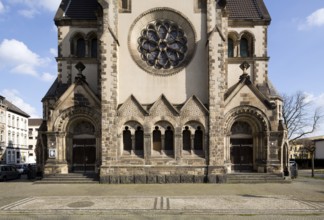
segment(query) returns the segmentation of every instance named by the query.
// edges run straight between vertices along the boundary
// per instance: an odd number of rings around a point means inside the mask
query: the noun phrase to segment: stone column
[[[151,133],[144,133],[144,155],[145,163],[146,165],[150,165],[151,163],[152,150],[151,143]]]

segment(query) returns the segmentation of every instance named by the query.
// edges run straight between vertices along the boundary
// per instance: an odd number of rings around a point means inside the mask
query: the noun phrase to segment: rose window
[[[132,58],[141,69],[151,74],[161,76],[168,76],[182,71],[190,62],[196,50],[196,34],[194,29],[188,18],[173,9],[167,8],[155,8],[145,12],[135,19],[130,28],[128,39],[128,47]]]
[[[179,66],[184,59],[186,55],[188,49],[187,44],[187,39],[185,35],[183,30],[176,24],[170,21],[166,20],[161,20],[148,24],[146,28],[142,30],[141,35],[138,40],[138,51],[140,52],[142,60],[144,60],[148,65],[153,67],[157,69],[168,69],[173,68]]]

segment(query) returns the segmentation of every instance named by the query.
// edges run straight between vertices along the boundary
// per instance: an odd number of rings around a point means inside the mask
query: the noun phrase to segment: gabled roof
[[[263,1],[264,0],[227,0],[226,8],[229,15],[229,19],[234,20],[265,20],[270,21],[271,19],[268,11]],[[62,0],[61,5],[60,5],[55,17],[55,20],[65,19],[88,20],[97,20],[97,14],[96,16],[97,11],[100,6],[97,0]]]
[[[96,14],[99,6],[100,6],[97,0],[62,0],[62,1],[57,12],[55,16],[55,20],[64,19],[68,19],[87,20],[96,20],[97,18]]]
[[[229,14],[229,19],[250,20],[265,20],[270,21],[271,19],[270,15],[263,1],[264,0],[228,0],[227,3],[226,8]]]
[[[19,108],[7,100],[5,99],[3,99],[3,103],[6,107],[7,105],[7,111],[12,112],[25,117],[29,118],[30,116],[30,115],[23,111]]]
[[[57,77],[56,80],[55,80],[50,88],[42,100],[49,99],[54,98],[52,99],[57,99],[67,90],[69,86],[67,84],[59,83],[58,78]]]
[[[274,103],[272,102],[271,102],[270,98],[261,92],[250,80],[250,78],[248,74],[245,73],[241,75],[240,78],[239,82],[234,85],[230,88],[228,89],[224,96],[225,100],[226,101],[227,101],[234,97],[236,93],[238,93],[241,88],[246,85],[246,86],[250,88],[250,89],[263,104],[270,109],[274,109],[275,107]]]

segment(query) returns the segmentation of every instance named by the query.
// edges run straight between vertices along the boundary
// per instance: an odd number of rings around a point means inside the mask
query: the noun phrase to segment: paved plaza
[[[0,219],[124,219],[324,219],[324,179],[321,173],[317,173],[316,179],[310,178],[310,171],[302,171],[300,176],[290,184],[189,184],[121,185],[91,184],[39,184],[26,180],[20,180],[0,183]]]

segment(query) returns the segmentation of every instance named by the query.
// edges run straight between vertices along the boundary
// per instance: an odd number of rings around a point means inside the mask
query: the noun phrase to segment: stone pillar
[[[115,165],[118,158],[118,146],[117,148],[118,138],[117,133],[118,129],[116,125],[118,97],[117,79],[118,71],[117,64],[118,66],[118,45],[111,33],[117,36],[118,5],[118,1],[108,0],[100,0],[99,2],[103,9],[103,18],[101,30],[99,32],[101,57],[99,57],[101,65],[101,92],[102,114],[102,138],[101,142],[102,150],[102,164],[101,175],[108,175],[111,170],[107,167],[109,166]]]
[[[209,64],[208,68],[209,72],[209,140],[209,161],[208,176],[209,182],[214,182],[218,181],[216,175],[224,173],[224,122],[224,103],[225,81],[225,48],[226,41],[222,37],[226,30],[226,20],[223,21],[222,16],[222,9],[218,8],[216,1],[212,0],[208,0],[207,5],[207,18],[208,48]]]
[[[181,128],[176,128],[174,134],[174,150],[175,158],[178,162],[178,163],[180,162],[182,157],[181,153],[182,149],[182,133]]]
[[[151,133],[144,133],[144,155],[145,163],[146,165],[150,165],[151,164],[150,160],[151,161],[152,152],[151,141]]]

